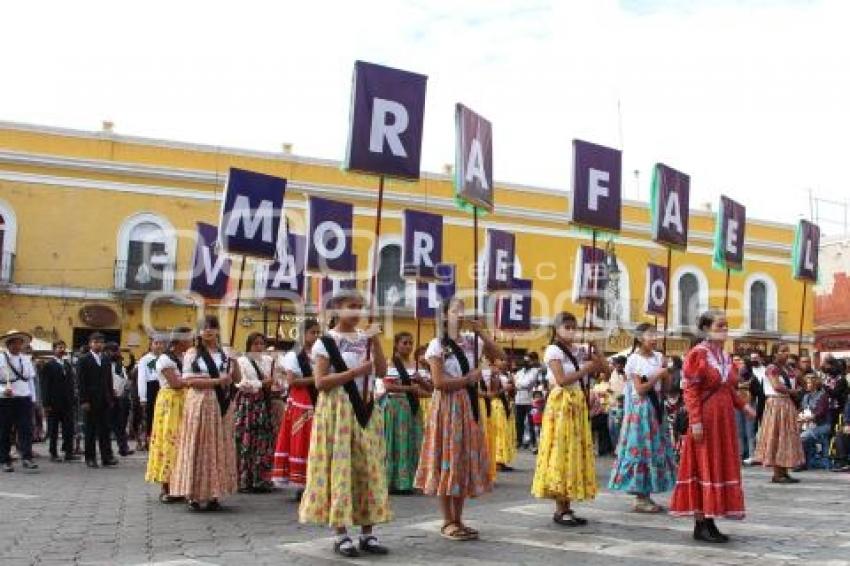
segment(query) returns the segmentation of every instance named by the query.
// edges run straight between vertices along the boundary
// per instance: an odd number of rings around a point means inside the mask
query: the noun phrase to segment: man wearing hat
[[[12,427],[16,428],[18,436],[18,446],[22,460],[22,464],[25,469],[35,469],[39,468],[32,460],[32,452],[33,400],[35,396],[35,370],[29,358],[23,355],[23,349],[33,338],[27,333],[13,330],[0,337],[0,341],[4,344],[6,351],[0,353],[0,413],[0,461],[4,472],[14,472],[11,456]]]

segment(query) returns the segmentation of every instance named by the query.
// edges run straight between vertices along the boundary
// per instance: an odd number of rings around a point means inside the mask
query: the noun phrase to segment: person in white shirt
[[[17,430],[18,442],[23,468],[33,470],[39,467],[32,460],[32,452],[33,402],[35,398],[35,389],[34,382],[36,373],[30,359],[23,354],[23,349],[31,340],[31,336],[25,332],[11,331],[0,338],[7,349],[0,356],[0,383],[2,387],[2,395],[0,395],[0,460],[4,472],[14,472],[11,460],[11,436],[13,425]]]
[[[138,394],[145,420],[146,441],[142,446],[147,449],[153,425],[153,415],[157,396],[160,389],[159,374],[156,367],[157,361],[165,351],[166,341],[164,337],[159,335],[152,335],[148,352],[142,356],[137,365],[137,380]]]
[[[114,398],[114,404],[111,411],[111,427],[117,443],[120,456],[127,457],[135,452],[129,448],[127,425],[129,418],[130,408],[129,381],[126,369],[123,364],[123,360],[118,343],[110,342],[105,349],[105,355],[110,365]]]
[[[521,363],[521,367],[515,374],[516,395],[515,400],[515,409],[517,440],[517,447],[527,447],[525,440],[526,433],[528,433],[529,443],[533,448],[536,444],[536,437],[533,426],[530,421],[530,414],[532,406],[532,393],[538,382],[540,368],[535,362],[538,353],[533,352],[528,356],[524,357]]]

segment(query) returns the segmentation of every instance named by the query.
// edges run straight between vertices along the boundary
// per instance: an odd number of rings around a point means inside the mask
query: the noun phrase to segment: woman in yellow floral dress
[[[571,501],[594,500],[598,490],[593,444],[587,404],[590,377],[604,370],[606,365],[604,358],[597,354],[592,355],[589,361],[583,361],[583,354],[573,343],[577,326],[576,319],[571,313],[563,312],[555,317],[551,344],[545,349],[544,362],[550,373],[553,387],[546,403],[532,492],[535,497],[553,499],[556,505],[553,521],[561,526],[574,527],[586,524],[586,520],[576,516],[571,507]]]
[[[168,351],[157,358],[156,367],[160,388],[155,404],[145,481],[153,483],[160,483],[162,487],[160,498],[161,503],[171,503],[181,498],[169,495],[169,486],[172,470],[177,457],[177,446],[182,422],[185,393],[184,383],[181,377],[182,356],[192,345],[192,331],[187,327],[175,328],[172,334]]]
[[[319,394],[314,414],[307,468],[307,480],[299,511],[301,523],[325,524],[335,529],[334,551],[345,557],[356,557],[361,554],[387,554],[387,548],[379,544],[372,530],[373,525],[391,520],[385,463],[386,457],[383,416],[374,402],[374,375],[382,376],[386,374],[387,365],[376,327],[364,331],[357,329],[364,301],[359,292],[346,290],[333,297],[332,306],[338,314],[336,323],[328,333],[317,340],[312,350],[316,384]],[[362,527],[357,547],[348,535],[347,528],[353,525]],[[371,343],[371,359],[366,358]]]

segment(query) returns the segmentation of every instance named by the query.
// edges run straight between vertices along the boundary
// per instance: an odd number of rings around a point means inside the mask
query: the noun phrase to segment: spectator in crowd
[[[545,396],[543,390],[535,390],[532,394],[532,407],[530,415],[532,426],[532,433],[535,438],[539,439],[543,420],[543,415],[545,407]],[[532,451],[535,456],[537,453],[537,447],[535,445]]]
[[[846,375],[847,370],[845,361],[828,355],[821,365],[821,373],[823,377],[823,386],[829,398],[829,404],[831,420],[831,426],[833,431],[838,424],[839,417],[843,414],[850,389]],[[845,424],[849,424],[845,420]]]
[[[106,357],[110,360],[110,364],[114,401],[111,412],[111,427],[117,443],[120,456],[125,457],[134,453],[129,447],[127,426],[129,421],[130,409],[129,381],[126,370],[123,364],[123,358],[117,343],[111,342],[105,346]]]
[[[536,351],[520,360],[519,367],[515,374],[516,395],[515,400],[515,413],[517,441],[517,447],[536,446],[536,436],[530,418],[532,407],[532,397],[534,389],[537,384],[540,370],[539,365],[533,361],[537,359]],[[528,435],[528,443],[526,443],[526,435]]]
[[[822,386],[820,378],[814,374],[808,374],[805,378],[805,393],[802,400],[802,409],[798,418],[802,429],[801,437],[806,461],[804,466],[800,467],[797,471],[826,467],[821,464],[827,454],[831,428],[829,410],[829,398]],[[820,455],[818,455],[818,446],[820,446]]]
[[[613,358],[611,362],[610,377],[608,382],[609,388],[614,396],[623,395],[625,390],[626,378],[625,371],[626,357],[621,355]]]
[[[741,459],[747,465],[751,464],[755,451],[755,443],[756,439],[755,428],[755,422],[751,419],[747,418],[745,411],[736,409],[736,419]],[[756,400],[751,389],[752,386],[751,381],[755,378],[748,362],[740,356],[735,356],[732,360],[739,372],[738,391],[738,395],[746,404],[754,409],[756,408]]]
[[[33,462],[32,445],[33,403],[36,398],[35,379],[36,373],[31,361],[24,353],[24,348],[32,338],[29,334],[12,330],[0,338],[7,350],[0,355],[0,384],[2,388],[0,395],[0,461],[4,472],[14,472],[11,457],[12,431],[13,427],[17,430],[18,450],[21,455],[23,468],[33,470],[39,467]]]
[[[766,397],[764,387],[766,368],[764,361],[760,352],[751,352],[749,359],[749,363],[745,365],[745,372],[750,385],[750,403],[755,405],[756,411],[756,418],[753,422],[754,434],[757,438],[764,413],[766,402]],[[756,463],[753,451],[744,462],[747,465],[752,465]]]
[[[594,400],[591,406],[591,421],[592,431],[597,448],[597,454],[601,456],[611,455],[614,451],[613,440],[608,426],[609,418],[609,411],[612,397],[614,394],[611,388],[607,371],[598,374],[592,389],[592,393]]]
[[[102,465],[107,466],[116,466],[118,462],[113,455],[110,436],[111,424],[111,410],[115,403],[111,365],[108,355],[104,350],[105,338],[101,332],[93,332],[89,338],[89,352],[80,358],[78,365],[80,407],[85,417],[85,461],[90,468],[98,468],[97,450],[99,446]]]
[[[43,405],[47,420],[47,434],[49,442],[50,461],[60,461],[58,450],[58,439],[60,426],[62,431],[62,451],[66,462],[80,459],[74,453],[75,379],[73,369],[66,355],[66,345],[64,341],[60,340],[53,343],[53,356],[40,368]]]
[[[153,416],[156,405],[156,399],[161,386],[160,381],[161,372],[157,368],[157,362],[165,351],[165,337],[157,335],[151,335],[149,351],[141,357],[137,365],[138,378],[137,382],[138,394],[142,410],[145,417],[144,427],[146,439],[149,439],[152,432]],[[148,441],[142,444],[147,449]]]

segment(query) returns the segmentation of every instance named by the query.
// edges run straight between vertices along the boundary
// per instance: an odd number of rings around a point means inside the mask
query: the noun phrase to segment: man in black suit
[[[42,404],[47,415],[49,446],[51,461],[60,461],[57,450],[57,444],[60,425],[62,430],[62,449],[65,461],[79,460],[78,456],[74,455],[74,411],[76,403],[74,387],[74,376],[72,366],[66,358],[66,345],[64,341],[60,340],[53,343],[53,350],[54,356],[41,367],[40,378],[42,390]]]
[[[90,468],[98,468],[95,440],[99,446],[102,464],[106,466],[115,466],[119,462],[113,455],[111,444],[111,409],[114,403],[111,362],[104,350],[105,341],[103,334],[96,332],[89,337],[90,352],[82,357],[78,363],[80,405],[85,417],[85,461]]]

